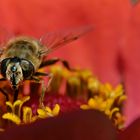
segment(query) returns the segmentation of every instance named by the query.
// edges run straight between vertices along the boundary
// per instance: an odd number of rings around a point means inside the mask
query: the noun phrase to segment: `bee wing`
[[[55,50],[56,49],[69,43],[75,40],[76,40],[86,33],[92,29],[92,27],[90,26],[86,26],[82,27],[70,30],[65,31],[51,32],[40,38],[40,42],[46,46],[48,48],[42,53],[48,54]]]

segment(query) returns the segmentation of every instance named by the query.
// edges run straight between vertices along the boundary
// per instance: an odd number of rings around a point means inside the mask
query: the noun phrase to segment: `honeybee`
[[[48,87],[50,83],[52,78],[52,74],[38,72],[39,69],[48,65],[53,64],[60,60],[61,59],[57,58],[49,60],[44,60],[45,57],[57,48],[58,48],[65,45],[70,42],[76,40],[84,34],[91,28],[87,27],[83,27],[77,29],[71,30],[64,32],[49,33],[44,36],[38,40],[34,38],[26,36],[16,36],[11,38],[4,43],[3,42],[3,47],[1,51],[0,64],[0,72],[3,77],[1,80],[8,80],[11,84],[12,88],[14,91],[14,101],[17,100],[18,95],[19,85],[25,80],[33,80],[37,81],[38,80],[38,76],[47,76],[51,79],[49,79],[47,87]],[[63,64],[68,68],[70,67],[66,61],[62,61]],[[43,101],[44,95],[42,95],[40,103],[43,104]]]

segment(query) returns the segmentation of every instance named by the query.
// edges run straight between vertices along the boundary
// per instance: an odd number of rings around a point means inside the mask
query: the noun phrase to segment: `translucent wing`
[[[65,31],[53,32],[47,34],[41,38],[40,37],[40,42],[45,45],[46,45],[47,49],[47,50],[43,53],[48,54],[56,49],[69,43],[75,40],[76,40],[87,32],[91,30],[93,28],[90,26],[86,26],[78,28]]]

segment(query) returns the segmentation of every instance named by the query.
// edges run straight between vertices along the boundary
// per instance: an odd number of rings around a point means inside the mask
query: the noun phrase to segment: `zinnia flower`
[[[44,85],[37,83],[33,83],[29,81],[25,81],[24,88],[22,87],[20,92],[19,99],[14,102],[11,100],[6,102],[7,110],[5,106],[2,113],[1,111],[2,118],[1,121],[1,137],[7,137],[7,133],[11,133],[13,131],[27,128],[33,130],[29,130],[30,135],[26,134],[20,139],[30,139],[32,131],[36,131],[38,125],[39,132],[34,136],[34,140],[40,132],[41,134],[41,139],[45,138],[54,139],[58,138],[65,139],[68,135],[74,139],[83,139],[88,138],[93,135],[96,139],[100,139],[104,137],[104,134],[107,139],[112,139],[116,137],[115,126],[118,130],[123,128],[124,121],[124,117],[121,112],[122,101],[126,99],[123,89],[122,85],[118,85],[115,89],[109,83],[103,84],[93,75],[91,71],[87,70],[78,69],[74,71],[67,70],[67,69],[59,65],[49,66],[49,72],[54,74],[54,78],[46,94],[44,102],[44,108],[40,108],[39,103],[39,97],[42,91],[43,92]],[[30,85],[30,94],[26,95],[26,85]],[[101,136],[95,135],[95,131],[100,131],[103,133]],[[19,135],[13,133],[13,138],[19,139]],[[52,133],[52,137],[51,135],[45,136],[48,132]],[[101,127],[106,124],[107,130],[104,130],[105,127]],[[79,135],[80,131],[84,131],[83,134]],[[5,92],[10,86],[5,87]],[[19,125],[13,128],[14,124]],[[42,130],[42,127],[45,127],[45,130]],[[35,90],[31,90],[33,86]],[[72,131],[72,129],[76,129],[76,131]],[[84,111],[88,109],[90,111]],[[24,133],[28,133],[25,130]],[[55,128],[50,128],[53,126]],[[91,132],[94,131],[94,134]],[[79,120],[79,122],[75,122]],[[111,135],[109,134],[111,131]]]
[[[43,109],[39,107],[39,96],[43,91],[39,83],[30,83],[30,81],[25,82],[25,88],[20,86],[20,91],[19,100],[13,103],[12,100],[13,95],[10,86],[5,82],[1,82],[0,87],[5,92],[9,94],[10,102],[5,103],[5,97],[0,95],[1,102],[0,103],[1,108],[0,113],[0,123],[1,129],[0,139],[15,139],[47,139],[51,140],[56,139],[71,139],[75,140],[82,139],[112,140],[116,139],[120,140],[131,139],[139,139],[139,118],[134,121],[134,118],[139,117],[140,111],[138,107],[140,103],[139,96],[139,79],[140,75],[139,70],[139,36],[139,0],[114,1],[110,0],[100,0],[89,1],[85,0],[65,1],[66,0],[51,1],[29,0],[28,2],[15,0],[0,0],[0,11],[1,25],[9,29],[15,33],[30,34],[36,36],[41,35],[48,31],[48,28],[53,29],[71,26],[71,25],[93,23],[95,29],[93,33],[75,45],[82,47],[72,48],[72,54],[61,52],[62,57],[69,59],[73,65],[78,63],[81,67],[89,66],[97,74],[102,81],[109,81],[110,83],[104,84],[88,71],[73,73],[66,72],[64,76],[59,66],[60,72],[59,73],[54,67],[54,74],[57,71],[56,78],[46,95],[44,102],[45,106]],[[122,103],[126,98],[123,89],[123,85],[111,86],[119,83],[120,80],[125,86],[125,91],[128,97],[124,110],[127,118],[127,123],[131,124],[124,127],[124,122],[125,118],[122,114]],[[135,6],[131,7],[130,2]],[[1,35],[0,40],[2,40],[3,34]]]

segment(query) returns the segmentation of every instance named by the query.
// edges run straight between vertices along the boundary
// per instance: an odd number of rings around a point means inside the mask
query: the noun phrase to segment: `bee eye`
[[[24,78],[29,78],[31,75],[32,77],[32,75],[34,71],[34,67],[32,63],[27,60],[22,59],[20,63],[23,73]]]
[[[10,61],[10,58],[5,58],[7,59],[2,60],[0,65],[0,69],[1,73],[5,78],[6,76],[6,70],[8,65]]]

